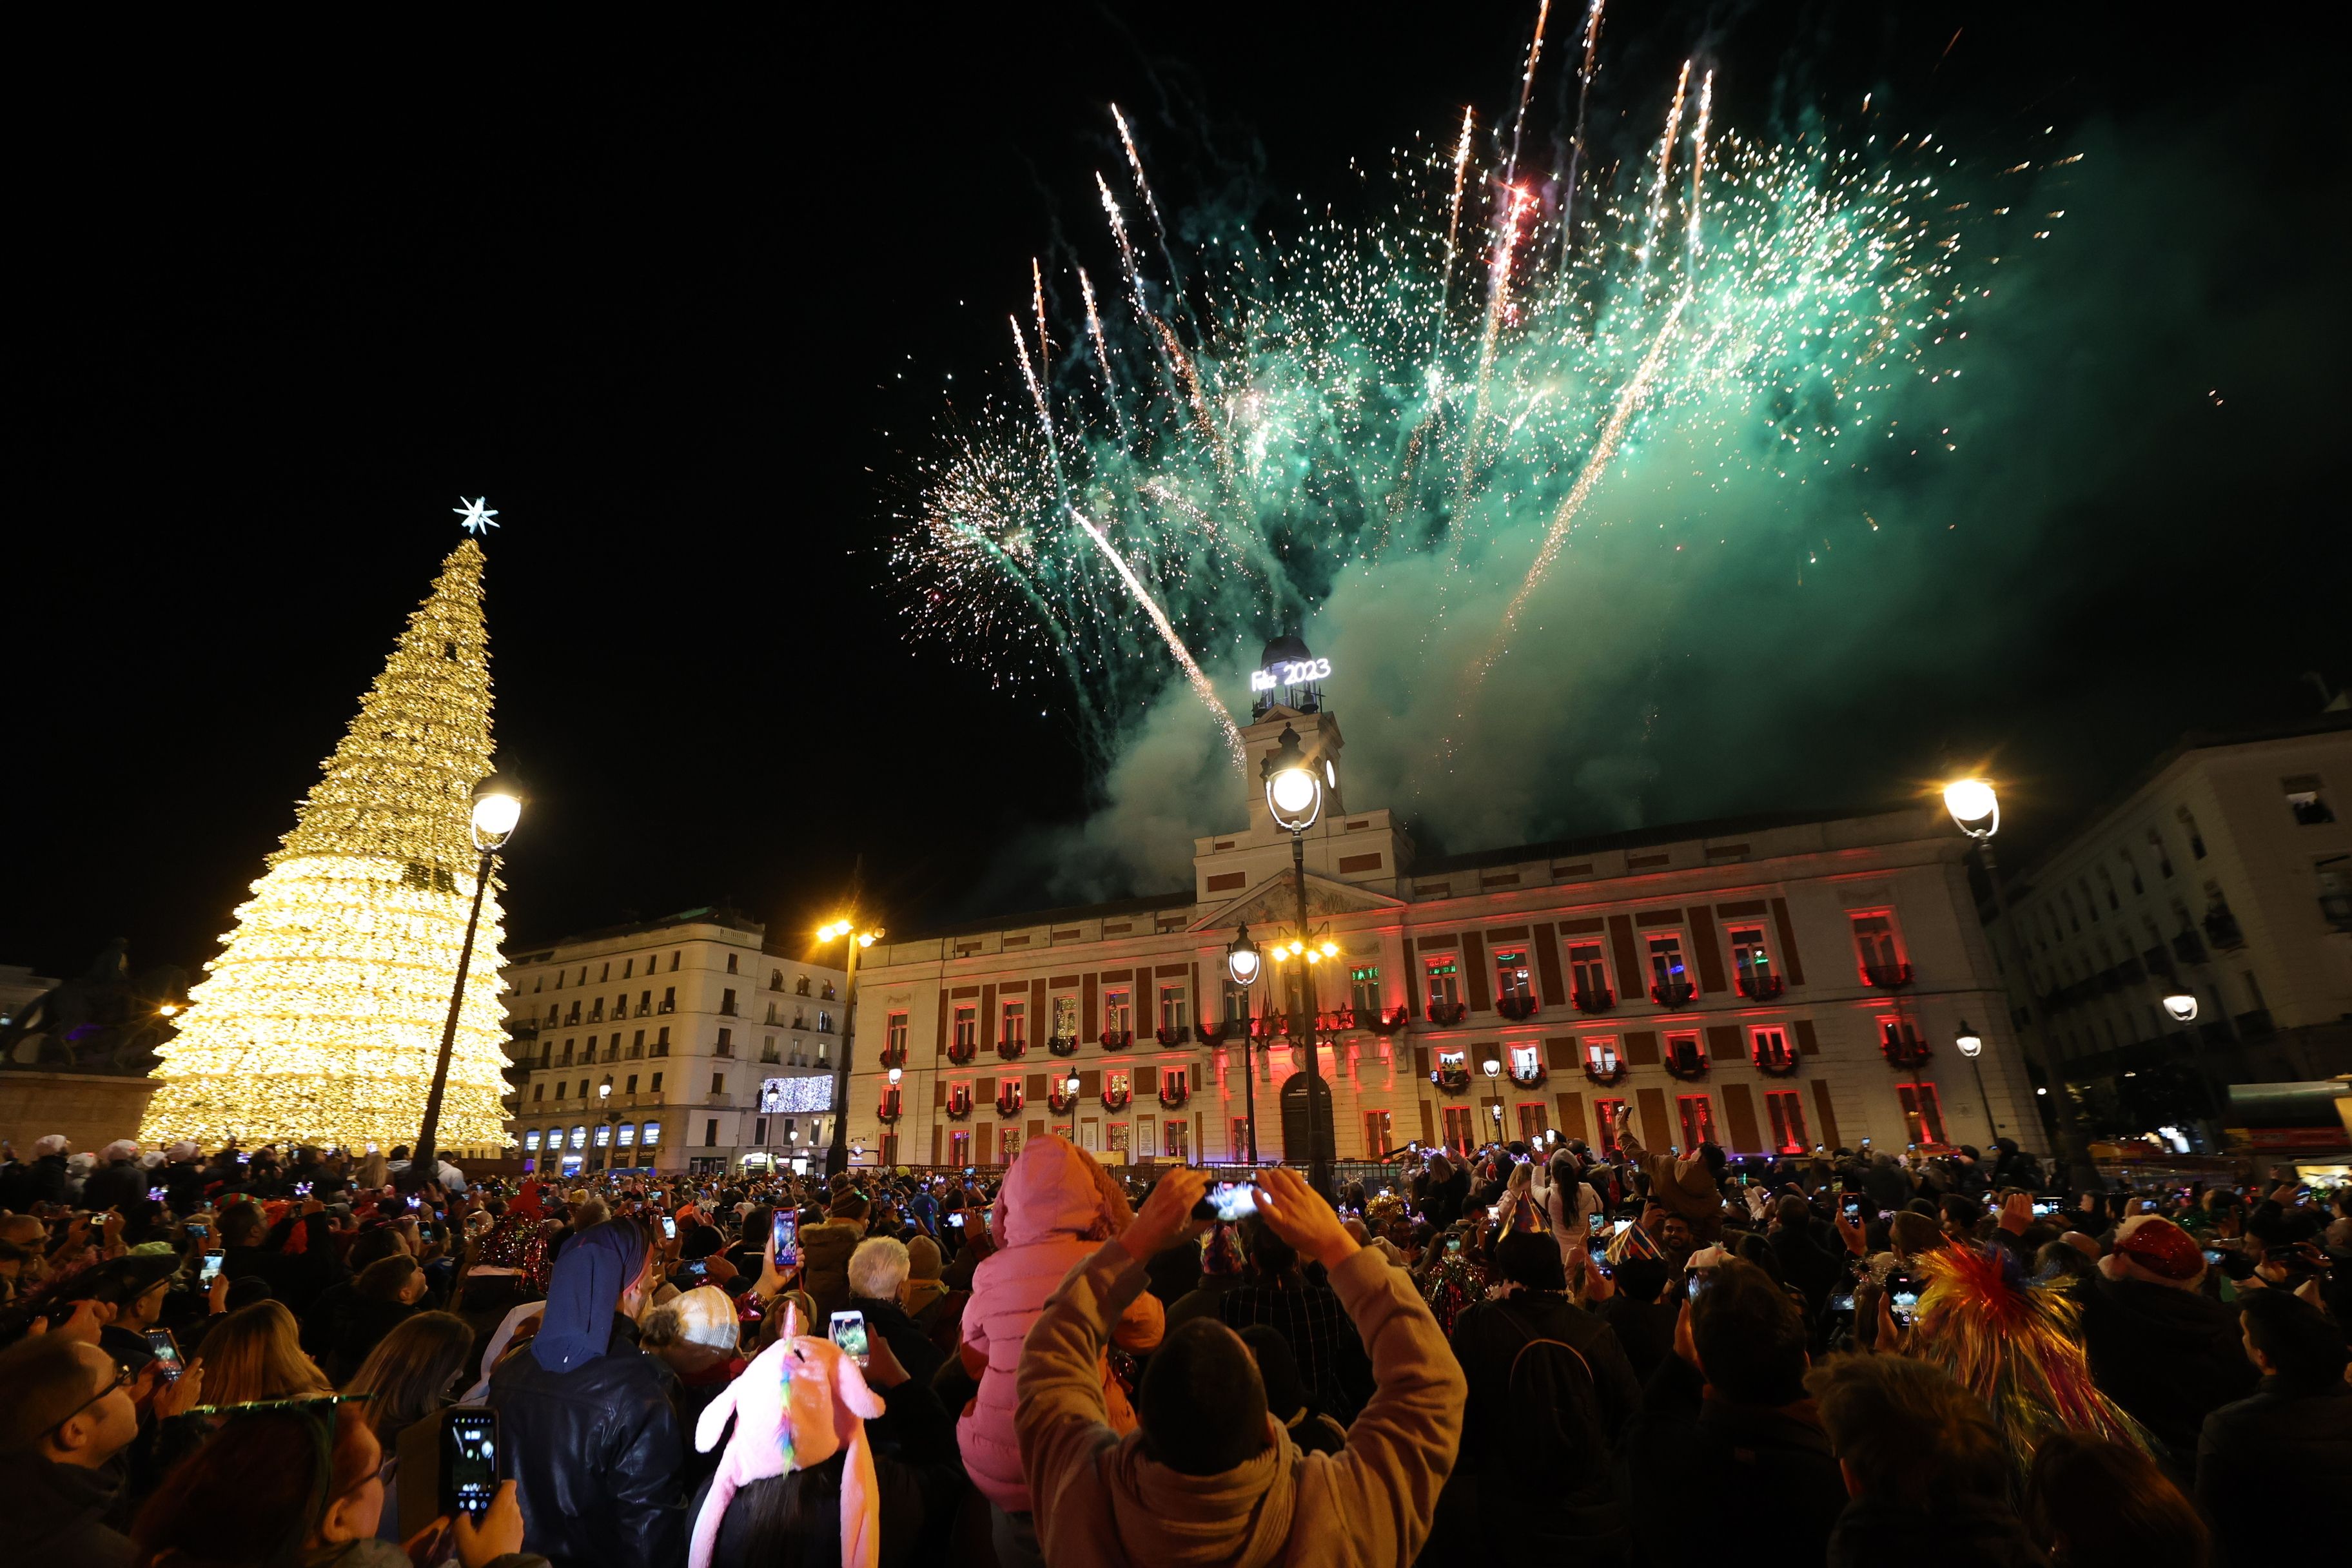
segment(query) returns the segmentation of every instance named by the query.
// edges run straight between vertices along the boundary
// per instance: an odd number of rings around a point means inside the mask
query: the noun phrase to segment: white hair
[[[853,1295],[876,1300],[895,1300],[910,1271],[911,1262],[907,1246],[893,1237],[869,1237],[860,1243],[853,1252],[847,1266],[848,1282]]]

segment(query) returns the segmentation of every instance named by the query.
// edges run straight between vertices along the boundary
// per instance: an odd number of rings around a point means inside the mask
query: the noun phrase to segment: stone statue
[[[155,1048],[174,1031],[166,1006],[175,1011],[185,1005],[187,976],[178,966],[163,965],[134,976],[127,959],[128,939],[117,938],[97,955],[80,976],[62,982],[25,1007],[0,1030],[0,1071],[11,1068],[141,1076],[155,1064]]]

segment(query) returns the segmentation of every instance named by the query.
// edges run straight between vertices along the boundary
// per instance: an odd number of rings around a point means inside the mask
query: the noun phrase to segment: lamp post
[[[847,1168],[850,1156],[846,1135],[852,1041],[854,1026],[857,963],[860,952],[885,933],[879,929],[859,931],[856,921],[845,919],[827,923],[816,932],[820,944],[844,939],[846,952],[842,1038],[832,1099],[834,1126],[825,1158],[825,1173],[829,1177]]]
[[[2096,1173],[2056,1054],[2050,1050],[2032,994],[2032,982],[1991,842],[2000,826],[1999,798],[1990,782],[1972,776],[1952,782],[1943,791],[1943,801],[1958,828],[1973,841],[1995,893],[1996,909],[2011,936],[2026,1025],[2021,1037],[2048,1089],[2056,1090],[2055,1130],[2070,1170],[2078,1184],[2095,1180]]]
[[[1981,1070],[1980,1057],[1983,1047],[1983,1039],[1963,1018],[1959,1024],[1954,1043],[1960,1054],[1970,1061],[1980,1101],[1985,1107],[1994,1139],[1998,1140],[2000,1134],[1998,1119],[1986,1090]]]
[[[1070,1121],[1069,1141],[1075,1145],[1077,1141],[1078,1107],[1077,1101],[1082,1081],[1078,1074],[1074,1069],[1065,1079],[1063,1085],[1064,1097],[1068,1101]]]
[[[1236,937],[1227,947],[1226,969],[1229,979],[1246,994],[1263,973],[1263,954],[1251,938],[1245,923],[1238,928]],[[1250,1029],[1249,1011],[1245,1001],[1242,1016],[1240,1046],[1244,1070],[1248,1163],[1255,1167],[1258,1162],[1254,1099],[1255,1053]],[[1229,1016],[1225,1021],[1230,1030],[1234,1021]]]
[[[1322,954],[1309,946],[1309,915],[1303,858],[1303,834],[1320,816],[1327,784],[1336,788],[1336,767],[1328,757],[1318,766],[1305,754],[1294,728],[1286,724],[1276,747],[1262,763],[1265,799],[1274,820],[1291,834],[1297,928],[1290,945],[1291,955],[1304,965],[1298,972],[1299,994],[1306,1020],[1307,1079],[1305,1117],[1310,1185],[1328,1202],[1332,1197],[1331,1165],[1318,1135],[1319,1049],[1315,1026],[1318,1008],[1311,963]]]
[[[2223,1115],[2222,1101],[2208,1068],[2201,1031],[2191,1028],[2188,1031],[2196,1068],[2209,1108],[2209,1113],[2218,1125]],[[2199,1016],[2200,1004],[2196,994],[2184,989],[2168,994],[2163,999],[2163,1010],[2174,1022],[2186,1026],[2193,1025]]]
[[[409,1187],[437,1177],[436,1133],[483,900],[493,871],[497,851],[509,843],[519,822],[524,797],[494,776],[482,780],[474,790],[470,816],[471,839],[479,855],[476,886],[462,945],[450,1002],[419,1133],[406,1175]]]
[[[1491,1097],[1490,1116],[1494,1125],[1495,1142],[1500,1142],[1503,1125],[1503,1104],[1499,1090],[1499,1078],[1501,1068],[1500,1059],[1489,1058],[1483,1062],[1483,1069],[1489,1081]]]

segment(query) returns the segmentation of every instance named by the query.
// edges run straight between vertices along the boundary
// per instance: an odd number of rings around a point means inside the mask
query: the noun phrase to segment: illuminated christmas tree
[[[448,1007],[478,863],[468,829],[470,792],[491,771],[491,694],[482,605],[483,551],[470,537],[451,553],[309,795],[204,979],[193,988],[176,1038],[160,1048],[155,1091],[140,1134],[145,1142],[295,1142],[388,1149],[415,1140]],[[437,1142],[444,1150],[505,1143],[503,1014],[499,999],[501,924],[495,883],[484,907],[457,1029]],[[494,527],[478,503],[466,525]]]

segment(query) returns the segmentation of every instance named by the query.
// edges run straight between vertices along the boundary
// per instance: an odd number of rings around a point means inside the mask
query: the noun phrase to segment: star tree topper
[[[497,509],[486,509],[486,498],[478,498],[468,504],[461,495],[459,506],[451,509],[462,518],[461,528],[469,533],[484,532],[499,525],[494,520],[498,515]]]

